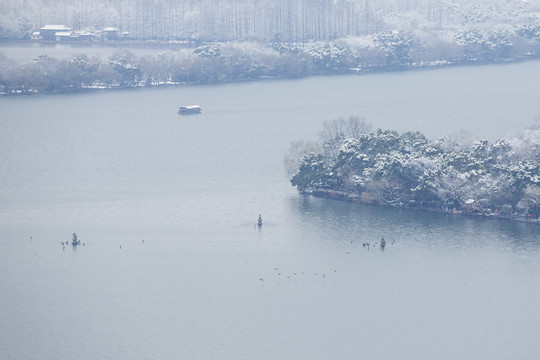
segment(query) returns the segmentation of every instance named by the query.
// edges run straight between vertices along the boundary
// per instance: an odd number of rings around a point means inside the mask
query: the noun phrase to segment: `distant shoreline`
[[[0,96],[13,96],[47,94],[64,94],[81,93],[108,90],[116,90],[161,87],[196,86],[219,85],[270,80],[288,80],[303,79],[313,77],[319,77],[345,75],[364,75],[388,73],[398,73],[402,72],[434,70],[452,67],[498,65],[513,64],[530,61],[537,61],[540,57],[532,55],[522,56],[518,58],[492,61],[474,61],[460,62],[440,61],[427,63],[393,66],[368,65],[361,68],[342,69],[293,75],[266,75],[250,76],[250,74],[240,74],[235,78],[218,79],[210,81],[198,80],[188,81],[184,80],[148,81],[139,80],[128,83],[95,83],[91,85],[79,83],[59,89],[47,90],[37,90],[33,88],[16,88],[16,84],[11,91],[0,91]],[[115,44],[111,42],[89,42],[89,45],[110,45],[114,46],[119,45],[129,45],[125,42],[119,42]],[[167,46],[174,46],[180,44],[156,43],[145,43],[144,46],[160,45]],[[75,45],[80,43],[55,42],[51,40],[51,44]],[[38,42],[31,40],[18,40],[25,43]],[[138,46],[143,43],[132,43],[132,45]]]
[[[101,41],[91,40],[66,40],[62,41],[38,39],[0,39],[0,45],[3,43],[10,44],[8,43],[19,44],[34,44],[57,45],[103,45],[107,46],[109,45],[117,47],[118,46],[124,46],[128,47],[132,45],[139,46],[152,46],[175,47],[194,47],[198,45],[192,41],[184,41],[168,42],[156,40],[105,40]]]

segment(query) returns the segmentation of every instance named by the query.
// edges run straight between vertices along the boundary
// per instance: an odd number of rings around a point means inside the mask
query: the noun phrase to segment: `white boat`
[[[181,106],[178,111],[178,114],[182,115],[186,115],[197,114],[201,113],[202,111],[201,107],[198,105],[189,105],[187,106]]]

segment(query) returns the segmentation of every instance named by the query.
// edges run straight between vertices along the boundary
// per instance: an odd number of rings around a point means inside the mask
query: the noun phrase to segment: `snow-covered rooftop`
[[[49,30],[64,31],[68,31],[73,29],[65,25],[46,25],[39,30]]]

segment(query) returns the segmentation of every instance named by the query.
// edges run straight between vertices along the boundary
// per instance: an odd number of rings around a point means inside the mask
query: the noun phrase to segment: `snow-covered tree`
[[[312,153],[316,153],[321,151],[321,145],[317,142],[313,142],[301,140],[299,141],[295,141],[290,144],[288,153],[284,157],[284,163],[287,174],[290,176],[294,175],[298,171],[301,162],[304,157]]]
[[[319,188],[324,188],[328,187],[328,175],[327,168],[323,160],[323,155],[311,153],[307,155],[301,160],[298,172],[292,177],[291,181],[292,185],[297,187],[300,191],[307,191]]]
[[[446,210],[462,209],[467,203],[467,208],[488,215],[504,208],[504,213],[512,213],[516,206],[524,197],[534,201],[540,182],[540,159],[518,157],[509,141],[502,139],[494,141],[480,140],[467,147],[455,142],[430,140],[418,132],[400,132],[383,130],[348,138],[339,126],[340,122],[326,122],[324,126],[324,143],[322,152],[312,154],[305,158],[293,179],[293,185],[297,184],[299,191],[338,191],[357,198],[368,198],[377,203],[386,205],[403,206],[410,204],[420,204]],[[475,206],[470,206],[471,200]]]
[[[327,41],[348,36],[356,37],[381,32],[415,32],[425,30],[432,33],[434,29],[463,27],[485,29],[501,23],[516,24],[520,30],[518,34],[533,39],[538,35],[534,15],[538,8],[536,3],[516,0],[477,0],[473,1],[457,0],[413,0],[406,1],[384,0],[201,0],[122,0],[118,1],[102,0],[89,1],[79,0],[36,1],[4,0],[0,4],[0,37],[21,37],[47,24],[65,24],[76,29],[102,29],[110,25],[128,33],[135,39],[214,41],[249,40],[256,39],[265,41],[298,42],[323,40]]]

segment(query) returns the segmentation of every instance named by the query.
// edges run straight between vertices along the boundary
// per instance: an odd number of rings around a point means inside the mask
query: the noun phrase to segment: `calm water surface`
[[[154,56],[159,53],[175,52],[189,49],[189,45],[185,44],[145,43],[126,43],[118,44],[97,42],[93,43],[83,43],[33,42],[19,42],[0,40],[0,53],[19,63],[23,63],[32,62],[36,56],[45,55],[59,59],[69,59],[77,55],[86,54],[91,57],[96,56],[102,58],[106,58],[119,51],[129,51],[139,56],[149,55]]]
[[[504,66],[486,66],[364,76],[348,76],[199,87],[100,92],[86,94],[0,98],[0,359],[53,359],[533,359],[540,351],[537,333],[540,326],[540,226],[371,207],[301,196],[289,185],[281,162],[291,140],[316,138],[321,121],[354,114],[363,115],[377,127],[422,131],[433,137],[464,129],[490,137],[516,133],[531,124],[540,109],[540,62]],[[177,106],[195,103],[203,105],[203,115],[178,117]],[[70,240],[75,231],[86,246],[62,248],[61,242]],[[390,244],[383,251],[377,246],[367,249],[361,243],[378,241],[383,234]],[[265,222],[261,229],[253,227],[260,212]]]

